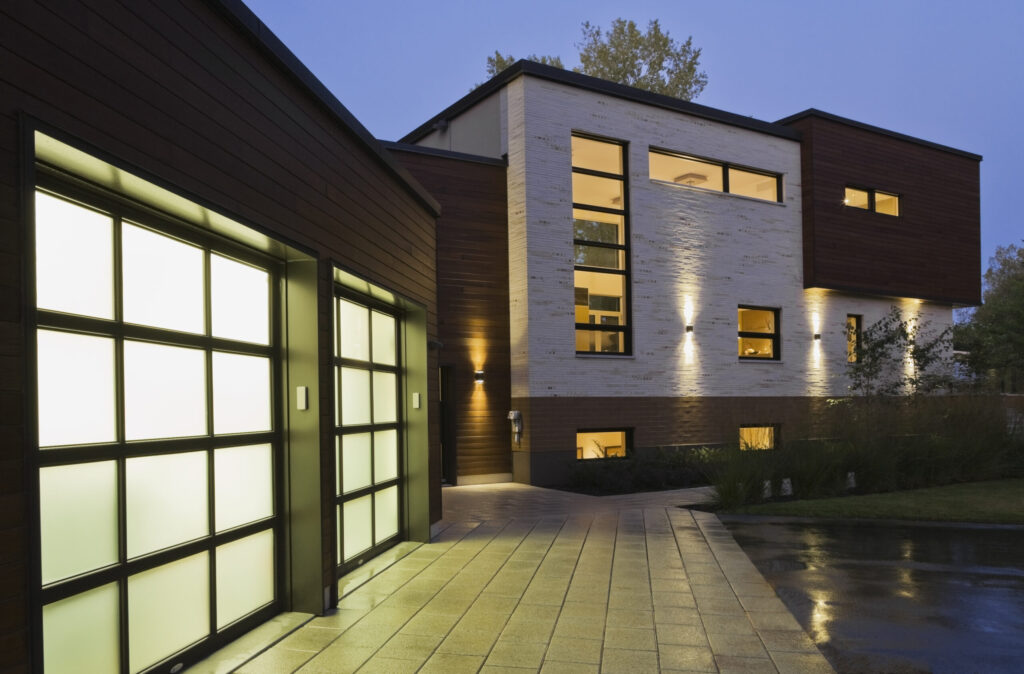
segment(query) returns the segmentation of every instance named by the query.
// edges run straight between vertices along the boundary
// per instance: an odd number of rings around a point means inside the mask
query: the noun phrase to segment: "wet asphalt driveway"
[[[732,535],[839,672],[1024,672],[1024,527],[823,521],[722,515]]]

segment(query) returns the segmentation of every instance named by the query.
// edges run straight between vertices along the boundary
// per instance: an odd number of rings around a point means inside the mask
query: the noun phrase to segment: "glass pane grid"
[[[44,595],[43,642],[47,670],[60,671],[70,663],[75,671],[140,670],[208,638],[214,603],[220,605],[229,586],[213,595],[212,572],[220,579],[227,570],[217,567],[218,551],[233,549],[220,532],[245,525],[246,532],[263,531],[262,556],[271,558],[256,592],[245,582],[246,605],[219,616],[218,627],[271,603],[276,595],[273,534],[274,456],[279,440],[273,433],[273,343],[271,326],[273,270],[213,253],[211,249],[120,218],[116,205],[109,215],[37,191],[37,229],[53,248],[62,227],[83,227],[100,248],[88,254],[89,267],[75,265],[76,283],[68,283],[62,263],[71,253],[37,246],[37,285],[46,289],[38,300],[40,447],[60,447],[47,453],[39,471]],[[214,433],[247,433],[270,444],[214,447]],[[94,621],[97,632],[66,636],[69,625]],[[47,213],[63,210],[66,222],[50,226]],[[129,613],[121,616],[117,595],[127,593]],[[242,353],[264,348],[261,356],[227,353],[236,342]],[[62,299],[49,292],[59,286],[73,291]],[[240,391],[253,399],[237,404]],[[92,453],[100,460],[77,464]],[[189,447],[186,438],[196,438],[200,447]],[[75,242],[74,230],[63,239]],[[248,367],[221,367],[244,362]],[[77,640],[83,648],[66,647]]]
[[[336,474],[335,478],[337,557],[339,566],[350,566],[358,563],[377,546],[394,539],[399,530],[399,462],[398,449],[399,397],[397,319],[389,313],[343,298],[336,300],[336,356],[335,360],[336,394]]]

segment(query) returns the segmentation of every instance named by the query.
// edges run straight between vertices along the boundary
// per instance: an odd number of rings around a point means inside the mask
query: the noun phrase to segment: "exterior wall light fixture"
[[[691,324],[689,324],[685,326],[685,332],[688,333],[692,333],[695,327]]]
[[[476,370],[474,374],[474,379],[475,383],[480,384],[484,383],[484,370]]]
[[[821,337],[821,335],[820,333],[816,333],[813,335],[813,339],[816,341],[820,341]]]

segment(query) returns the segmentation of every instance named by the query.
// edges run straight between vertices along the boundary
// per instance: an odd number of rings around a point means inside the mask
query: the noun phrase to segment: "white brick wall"
[[[845,390],[845,314],[862,314],[867,327],[896,303],[941,327],[952,321],[951,307],[904,300],[864,297],[802,287],[802,247],[799,143],[526,76],[509,83],[502,111],[507,131],[513,397],[739,395],[792,396],[842,394]],[[628,142],[633,342],[633,357],[576,357],[574,339],[570,140],[572,131],[584,131]],[[648,149],[651,145],[783,173],[784,202],[779,204],[650,181],[648,174]],[[740,303],[781,308],[782,362],[739,362],[736,351],[737,307]],[[694,333],[685,336],[683,313],[687,303],[693,303]],[[812,338],[816,319],[823,339],[816,344]]]

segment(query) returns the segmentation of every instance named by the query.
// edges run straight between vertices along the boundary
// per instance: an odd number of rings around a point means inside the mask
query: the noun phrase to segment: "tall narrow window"
[[[847,350],[847,358],[848,362],[856,362],[858,358],[861,331],[862,317],[859,315],[847,315],[846,322]]]
[[[601,353],[626,354],[631,352],[629,323],[628,208],[624,147],[621,143],[574,135],[572,139],[572,169],[574,260],[574,297],[576,348],[577,353]]]

